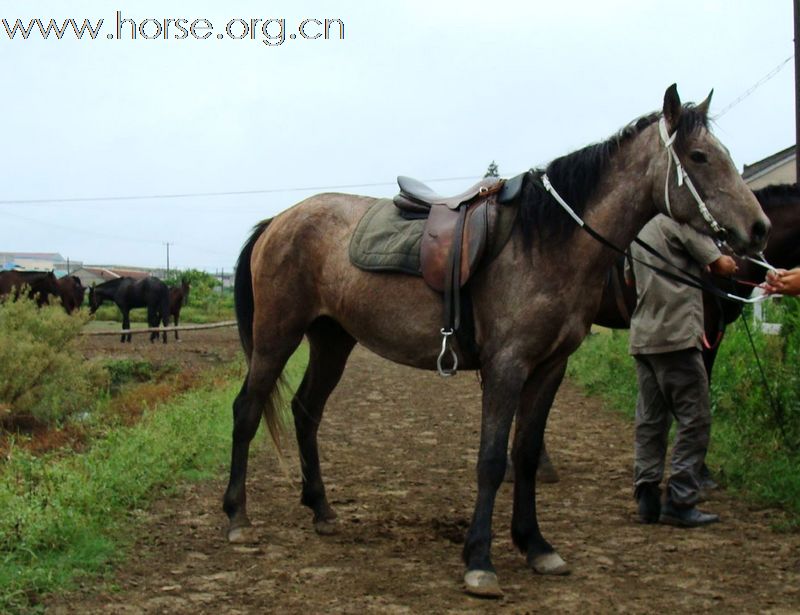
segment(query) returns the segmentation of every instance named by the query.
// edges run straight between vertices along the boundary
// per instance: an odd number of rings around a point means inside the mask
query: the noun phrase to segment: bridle
[[[727,236],[727,230],[719,224],[710,212],[683,166],[673,145],[677,135],[677,131],[670,135],[667,128],[665,118],[661,117],[659,121],[659,133],[668,155],[668,163],[665,178],[664,194],[665,204],[668,216],[674,219],[671,209],[669,194],[669,177],[673,161],[676,169],[676,178],[678,187],[685,185],[693,196],[702,217],[711,228],[717,240],[725,243]]]

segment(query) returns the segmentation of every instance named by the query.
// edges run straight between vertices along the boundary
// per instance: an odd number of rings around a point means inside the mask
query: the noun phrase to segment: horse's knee
[[[504,453],[499,455],[491,455],[479,460],[478,467],[478,477],[479,483],[486,483],[497,488],[502,482],[505,475],[507,457]]]

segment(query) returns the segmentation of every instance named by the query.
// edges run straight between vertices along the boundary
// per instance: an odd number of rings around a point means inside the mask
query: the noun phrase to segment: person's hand
[[[723,255],[709,265],[710,271],[714,274],[722,276],[729,276],[736,272],[738,268],[736,261],[731,256]]]
[[[768,294],[778,293],[792,295],[796,295],[800,294],[800,268],[796,268],[791,270],[780,269],[772,270],[767,273],[766,280],[763,287]]]

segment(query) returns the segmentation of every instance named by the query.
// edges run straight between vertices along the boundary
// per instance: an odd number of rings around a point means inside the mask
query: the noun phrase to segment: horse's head
[[[682,105],[674,84],[665,93],[662,119],[658,125],[661,154],[654,157],[650,170],[653,179],[653,198],[659,210],[680,222],[688,223],[698,231],[724,239],[739,253],[758,253],[765,247],[770,228],[770,223],[752,192],[744,182],[731,159],[728,151],[708,129],[708,112],[711,96],[698,105]]]
[[[80,280],[77,276],[71,275],[62,278],[58,281],[59,285],[61,300],[67,314],[71,314],[75,310],[80,308],[83,302],[86,288],[82,284]]]
[[[189,282],[186,278],[182,278],[181,281],[182,296],[183,294],[182,301],[184,306],[188,304],[188,299],[191,286]]]
[[[94,314],[101,305],[102,301],[96,291],[95,285],[93,282],[89,290],[89,298],[90,314]]]
[[[75,303],[76,308],[79,308],[82,304],[84,300],[86,289],[86,287],[82,285],[81,279],[77,276],[70,276],[74,282],[73,292],[73,296]]]

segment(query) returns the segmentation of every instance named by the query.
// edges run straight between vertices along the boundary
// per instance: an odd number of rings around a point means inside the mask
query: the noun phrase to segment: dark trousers
[[[677,424],[667,491],[669,500],[678,507],[689,507],[697,504],[699,487],[699,471],[704,461],[709,442],[711,421],[707,377],[700,351],[695,348],[660,354],[635,355],[639,389],[636,407],[634,481],[635,489],[645,483],[659,484],[663,478],[668,436],[672,416]]]

